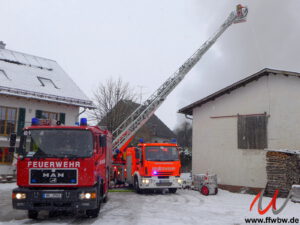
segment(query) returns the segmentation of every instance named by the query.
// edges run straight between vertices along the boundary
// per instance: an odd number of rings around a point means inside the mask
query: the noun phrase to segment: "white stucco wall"
[[[76,121],[76,118],[79,112],[79,107],[75,106],[71,106],[62,104],[53,103],[42,101],[23,99],[25,98],[19,98],[7,96],[1,96],[0,94],[0,105],[2,106],[20,108],[25,108],[26,110],[26,115],[25,122],[26,120],[26,125],[30,125],[31,121],[32,118],[35,117],[36,110],[49,111],[49,112],[64,113],[66,114],[66,119],[65,121],[66,125],[74,125]]]
[[[262,150],[247,149],[247,150],[237,148],[237,117],[212,119],[211,116],[224,116],[242,114],[254,114],[266,112],[269,115],[267,128],[268,144],[268,149],[277,149],[281,148],[300,149],[300,101],[298,97],[300,94],[300,78],[291,76],[287,77],[282,75],[270,75],[261,78],[233,91],[199,107],[194,108],[193,113],[193,156],[192,167],[193,173],[205,173],[207,170],[213,173],[217,173],[221,184],[255,187],[265,187],[266,183],[266,162],[265,158],[266,152]]]

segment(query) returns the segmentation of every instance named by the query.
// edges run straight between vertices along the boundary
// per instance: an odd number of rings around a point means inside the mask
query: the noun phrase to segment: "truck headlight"
[[[86,199],[90,199],[91,197],[91,193],[85,193],[84,196]]]
[[[24,193],[13,193],[13,194],[12,198],[15,199],[21,200],[22,199],[26,199],[26,194]]]
[[[85,193],[80,193],[79,197],[81,200],[85,199],[89,200],[90,199],[95,199],[96,197],[96,193],[92,192],[87,192]]]
[[[145,184],[149,184],[150,182],[150,180],[148,179],[142,179],[142,183]]]
[[[183,182],[184,181],[180,178],[178,179],[177,180],[178,184],[182,184]]]

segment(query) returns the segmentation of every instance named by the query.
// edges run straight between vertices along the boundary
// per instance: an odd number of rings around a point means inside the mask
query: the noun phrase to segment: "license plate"
[[[169,180],[159,180],[159,183],[164,184],[165,183],[169,183]]]
[[[43,196],[43,198],[62,198],[62,194],[60,193],[44,193]]]

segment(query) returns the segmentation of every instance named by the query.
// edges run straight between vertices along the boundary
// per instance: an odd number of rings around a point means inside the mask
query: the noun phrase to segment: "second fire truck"
[[[136,147],[131,147],[126,150],[126,180],[128,184],[132,185],[137,193],[142,193],[146,190],[164,189],[168,189],[170,193],[174,193],[178,190],[176,189],[181,187],[182,183],[182,179],[180,177],[180,168],[181,166],[179,158],[178,147],[176,143],[141,143]]]

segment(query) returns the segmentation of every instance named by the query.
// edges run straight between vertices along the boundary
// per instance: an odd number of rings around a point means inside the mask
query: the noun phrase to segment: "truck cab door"
[[[127,183],[129,184],[133,184],[132,168],[133,164],[132,166],[132,155],[127,155],[126,160],[126,165],[127,179]]]

